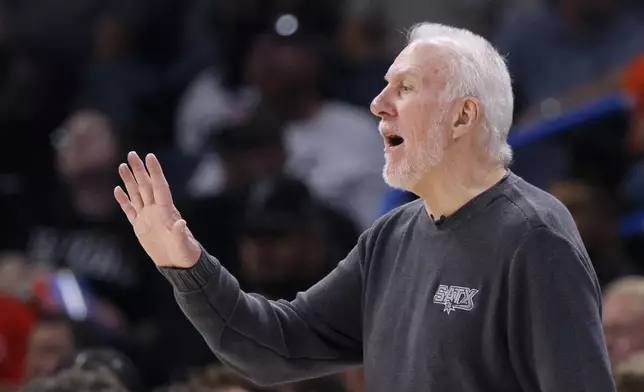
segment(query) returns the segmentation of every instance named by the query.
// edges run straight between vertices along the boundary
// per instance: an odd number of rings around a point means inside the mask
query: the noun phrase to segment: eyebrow
[[[384,80],[389,83],[390,83],[390,79],[396,80],[403,79],[410,77],[417,79],[419,78],[418,72],[417,72],[410,68],[405,68],[403,69],[394,71],[393,73],[388,73],[384,76]]]

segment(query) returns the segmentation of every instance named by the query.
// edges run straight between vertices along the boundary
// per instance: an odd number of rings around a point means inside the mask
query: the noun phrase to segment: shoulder
[[[502,231],[512,233],[520,239],[528,236],[538,228],[544,229],[553,235],[570,243],[577,248],[583,251],[583,244],[573,218],[568,209],[557,199],[551,194],[528,183],[519,177],[513,176],[513,182],[503,194],[500,209],[500,227]]]
[[[583,296],[598,304],[601,303],[601,289],[595,271],[589,258],[583,249],[561,235],[544,226],[540,226],[532,229],[524,238],[521,244],[517,249],[509,265],[508,274],[509,289],[514,292],[551,293],[557,293],[559,298],[579,298]]]
[[[511,275],[526,280],[538,281],[541,277],[545,285],[553,284],[557,281],[573,281],[577,284],[584,282],[594,288],[598,287],[595,273],[574,221],[568,209],[556,198],[543,190],[537,188],[518,178],[513,186],[505,193],[504,220],[501,230],[509,239],[512,234],[516,240],[512,248],[510,266]]]

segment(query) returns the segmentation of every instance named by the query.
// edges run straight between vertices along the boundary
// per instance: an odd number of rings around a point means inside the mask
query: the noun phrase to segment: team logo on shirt
[[[455,286],[439,285],[433,299],[433,303],[444,305],[443,311],[449,314],[453,311],[460,310],[471,311],[474,307],[473,297],[478,293],[478,290],[459,286]]]

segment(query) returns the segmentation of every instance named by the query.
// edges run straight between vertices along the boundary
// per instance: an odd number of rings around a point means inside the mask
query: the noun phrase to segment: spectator
[[[644,350],[644,277],[627,277],[619,280],[610,285],[605,291],[603,311],[603,323],[606,342],[613,367],[617,367],[636,353]]]
[[[241,277],[247,284],[247,291],[258,292],[271,298],[293,300],[297,292],[306,290],[327,274],[348,250],[344,248],[335,235],[341,230],[345,232],[344,238],[357,237],[356,233],[351,234],[350,224],[335,224],[329,220],[336,217],[333,211],[325,208],[314,200],[300,181],[284,178],[267,180],[259,185],[249,199],[249,205],[240,243]]]
[[[94,348],[78,352],[75,356],[71,357],[61,365],[61,370],[70,369],[75,369],[98,372],[104,369],[112,373],[115,378],[129,391],[142,391],[147,390],[143,385],[140,375],[131,360],[121,353],[113,349],[107,348]]]
[[[180,149],[186,154],[198,154],[203,148],[202,142],[212,130],[226,126],[229,120],[244,117],[260,98],[254,88],[247,79],[246,62],[257,36],[267,31],[276,31],[279,18],[285,14],[295,16],[296,24],[295,30],[315,33],[329,37],[335,33],[341,0],[331,0],[323,2],[267,0],[243,0],[234,2],[217,1],[194,7],[202,13],[198,19],[206,19],[211,28],[210,46],[215,46],[218,58],[211,66],[198,74],[189,85],[180,101],[176,121],[176,141]]]
[[[286,172],[302,180],[311,190],[314,195],[353,219],[359,229],[363,230],[370,226],[378,215],[379,201],[385,187],[381,172],[384,159],[381,151],[381,138],[377,132],[376,121],[365,111],[337,102],[324,99],[320,85],[323,78],[322,50],[319,43],[307,37],[295,37],[281,38],[274,36],[264,36],[258,40],[249,60],[249,80],[256,85],[269,106],[289,123],[285,130],[285,145],[287,153]]]
[[[124,136],[107,114],[91,109],[81,109],[72,114],[53,136],[56,152],[56,167],[58,175],[49,191],[48,197],[40,199],[22,218],[28,220],[31,227],[25,246],[29,262],[47,266],[52,269],[67,268],[81,279],[87,281],[92,294],[118,308],[124,315],[126,323],[136,323],[155,312],[154,302],[147,303],[145,295],[156,296],[161,288],[167,288],[162,279],[158,279],[140,247],[127,231],[128,222],[118,215],[118,206],[114,206],[112,191],[118,180],[118,174],[114,169],[118,164]],[[132,296],[138,295],[139,301],[131,301]]]
[[[227,268],[233,273],[238,273],[236,264],[238,239],[248,194],[255,186],[267,176],[273,176],[282,172],[285,155],[282,142],[282,124],[269,111],[259,108],[246,118],[215,132],[211,138],[209,151],[204,156],[187,185],[187,193],[193,197],[183,201],[182,212],[190,222],[194,233],[202,236],[204,245],[217,251]],[[219,222],[213,228],[212,221]]]
[[[63,125],[53,136],[55,145],[57,149],[56,164],[61,179],[67,186],[71,197],[78,212],[86,216],[90,219],[98,220],[105,219],[111,212],[111,205],[106,201],[107,197],[105,190],[112,179],[106,168],[118,164],[117,156],[122,151],[116,125],[110,117],[104,113],[92,109],[78,111],[71,115]]]
[[[21,392],[128,392],[118,381],[110,371],[106,369],[101,369],[90,371],[78,369],[70,369],[61,372],[53,376],[40,380],[34,381],[21,390]]]
[[[192,179],[188,184],[188,191],[194,198],[201,198],[207,196],[223,195],[235,197],[242,197],[255,182],[266,176],[270,176],[282,172],[285,158],[282,134],[284,125],[266,107],[258,107],[249,115],[235,122],[215,131],[212,136],[209,151],[202,160]]]
[[[81,344],[81,337],[77,335],[75,326],[72,321],[62,314],[44,312],[39,315],[29,335],[28,341],[25,373],[28,380],[50,376],[56,371],[66,357],[71,355]]]
[[[38,279],[50,272],[47,268],[41,268],[41,266],[36,266],[29,262],[24,253],[17,251],[12,252],[0,252],[0,293],[18,298],[25,299],[29,298],[32,294],[34,286]]]
[[[257,0],[245,0],[236,2],[221,1],[203,5],[202,10],[206,15],[199,15],[211,28],[210,45],[215,46],[219,56],[215,64],[199,73],[189,84],[180,100],[176,116],[175,133],[175,143],[184,154],[197,155],[204,150],[205,142],[212,131],[228,125],[230,120],[243,118],[256,102],[256,94],[248,87],[244,78],[244,63],[255,36],[269,27],[267,17],[272,2]]]
[[[316,196],[349,216],[361,230],[371,225],[378,215],[380,197],[385,188],[381,175],[383,157],[380,151],[382,142],[377,130],[377,122],[366,111],[338,102],[324,99],[321,89],[323,74],[322,53],[317,42],[308,37],[284,37],[268,34],[258,38],[250,53],[246,66],[246,85],[254,87],[265,105],[285,122],[284,139],[287,158],[285,172],[303,180]],[[230,111],[219,120],[202,119],[210,124],[220,124],[242,115],[253,107],[253,101],[249,100],[234,110]],[[189,139],[192,146],[201,146],[204,135],[186,134],[179,133],[179,137]],[[198,104],[207,104],[205,100],[200,99]],[[220,170],[214,165],[208,170]],[[188,128],[178,132],[191,132]]]

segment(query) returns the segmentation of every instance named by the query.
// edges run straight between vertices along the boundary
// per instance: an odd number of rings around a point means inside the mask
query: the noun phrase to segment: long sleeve
[[[365,233],[347,257],[325,278],[291,302],[283,301],[271,301],[261,296],[242,292],[235,278],[222,267],[218,261],[204,250],[198,263],[190,269],[161,269],[162,274],[173,284],[176,299],[184,313],[205,339],[209,346],[222,362],[259,384],[264,385],[284,383],[339,372],[345,369],[362,363],[362,288],[363,248]]]
[[[509,270],[508,297],[508,340],[511,362],[523,391],[544,392],[615,392],[601,324],[601,295],[595,274],[583,249],[577,248],[567,240],[544,227],[532,229],[516,253]]]

